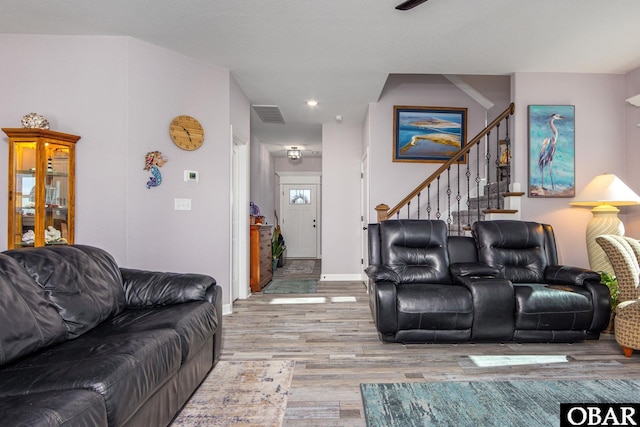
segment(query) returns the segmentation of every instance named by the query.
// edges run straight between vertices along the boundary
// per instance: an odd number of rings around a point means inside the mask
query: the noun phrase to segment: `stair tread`
[[[505,197],[517,197],[525,195],[525,192],[505,192],[501,194]]]
[[[486,214],[500,213],[509,214],[514,214],[518,212],[518,210],[502,209],[486,209],[482,211]]]

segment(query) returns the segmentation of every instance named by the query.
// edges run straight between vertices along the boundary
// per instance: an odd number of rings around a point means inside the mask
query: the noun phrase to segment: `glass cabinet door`
[[[35,241],[35,223],[37,194],[36,187],[36,173],[37,143],[34,141],[20,141],[15,143],[14,148],[14,164],[15,176],[13,192],[14,196],[13,221],[9,228],[13,230],[12,237],[14,247],[33,246]]]
[[[69,147],[51,141],[45,142],[45,151],[46,167],[44,175],[44,236],[45,244],[67,244],[69,236],[69,178],[70,174],[69,167]]]

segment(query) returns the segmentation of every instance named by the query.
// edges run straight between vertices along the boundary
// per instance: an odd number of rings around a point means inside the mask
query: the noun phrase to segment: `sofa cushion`
[[[473,232],[478,249],[478,258],[481,262],[500,269],[502,278],[510,280],[515,283],[522,282],[544,283],[544,272],[548,264],[545,249],[545,233],[542,224],[531,222],[508,220],[497,220],[495,221],[479,221],[473,224]]]
[[[448,330],[467,329],[471,328],[473,319],[473,306],[471,294],[465,287],[452,285],[432,284],[405,284],[397,286],[397,314],[399,330],[416,329],[439,330]]]
[[[48,426],[107,426],[107,417],[104,399],[100,394],[86,390],[66,390],[66,391],[35,393],[0,398],[0,414],[2,414],[2,426],[7,427]]]
[[[516,304],[516,314],[515,325],[516,329],[559,330],[586,330],[590,328],[593,317],[593,306],[589,291],[580,286],[562,285],[547,285],[535,283],[528,284],[514,284],[514,289]]]
[[[66,339],[67,331],[65,325],[56,308],[45,296],[45,291],[37,285],[17,261],[10,257],[0,254],[0,317],[2,321],[2,327],[0,327],[0,365],[4,364],[42,348]]]
[[[124,333],[107,338],[84,336],[80,339],[72,340],[53,346],[6,366],[0,370],[0,397],[24,394],[79,389],[91,390],[101,395],[105,402],[109,424],[115,426],[125,425],[128,419],[166,382],[176,375],[180,367],[180,339],[176,332],[166,329],[148,331]]]
[[[103,322],[88,334],[87,337],[109,337],[127,332],[146,331],[156,329],[170,329],[175,331],[179,334],[181,342],[182,362],[183,364],[199,351],[203,344],[217,331],[218,320],[215,308],[212,304],[200,301],[169,306],[152,308],[139,308],[127,309],[118,315]]]
[[[48,297],[57,307],[67,326],[69,338],[74,338],[86,332],[104,320],[122,311],[126,305],[120,270],[111,255],[101,249],[80,245],[71,245],[67,246],[52,246],[5,251],[5,253],[18,261],[38,284],[45,290]]]
[[[381,263],[394,271],[400,277],[400,283],[449,283],[449,258],[447,248],[447,237],[446,224],[442,221],[420,220],[390,220],[380,223],[381,249]]]

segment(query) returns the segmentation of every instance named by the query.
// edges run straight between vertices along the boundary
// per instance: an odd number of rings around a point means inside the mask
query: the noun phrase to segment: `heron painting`
[[[529,105],[529,179],[528,192],[530,197],[575,197],[575,106],[563,105]]]

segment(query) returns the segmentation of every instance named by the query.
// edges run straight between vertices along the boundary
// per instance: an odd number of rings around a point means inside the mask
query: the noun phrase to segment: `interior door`
[[[232,287],[231,285],[232,302],[239,298],[239,286],[240,258],[241,254],[239,240],[239,198],[239,162],[238,147],[236,144],[232,144],[232,177],[231,181],[232,187],[232,255]]]
[[[281,226],[282,234],[286,244],[287,250],[287,257],[292,258],[317,258],[317,246],[319,231],[317,192],[318,192],[317,184],[283,184]]]
[[[368,156],[365,154],[361,166],[361,226],[362,230],[361,241],[361,268],[362,280],[367,284],[367,277],[363,270],[369,265],[368,254],[368,225],[370,221],[369,218],[369,179],[368,160]]]

